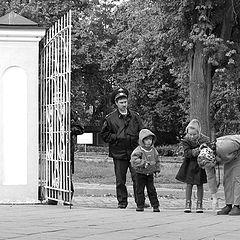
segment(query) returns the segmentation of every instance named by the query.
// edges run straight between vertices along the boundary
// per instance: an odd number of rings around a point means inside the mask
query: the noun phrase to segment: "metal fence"
[[[43,49],[41,53],[41,67],[40,71],[41,75],[40,80],[40,184],[41,200],[46,199],[56,201],[56,202],[61,201],[71,204],[71,182],[70,145],[70,99],[71,77],[71,11],[70,11],[55,23],[47,32],[43,42]]]

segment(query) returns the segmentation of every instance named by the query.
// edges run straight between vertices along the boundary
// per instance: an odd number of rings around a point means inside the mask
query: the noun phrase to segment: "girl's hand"
[[[204,143],[200,145],[199,149],[202,150],[203,148],[207,148],[208,147],[206,143]]]

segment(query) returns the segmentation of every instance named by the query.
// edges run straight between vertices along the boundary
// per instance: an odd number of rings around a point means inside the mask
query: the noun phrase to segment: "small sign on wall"
[[[83,133],[82,135],[78,135],[77,138],[77,144],[93,144],[93,133]]]

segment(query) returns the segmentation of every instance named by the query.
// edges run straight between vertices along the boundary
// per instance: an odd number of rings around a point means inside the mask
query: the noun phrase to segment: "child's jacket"
[[[150,130],[146,129],[142,129],[139,134],[139,147],[135,148],[131,155],[131,163],[132,167],[136,170],[137,173],[148,175],[152,174],[156,172],[160,172],[160,163],[158,153],[154,146],[155,140],[156,142],[156,137]],[[144,137],[145,138],[149,136],[153,136],[153,144],[150,150],[146,150],[144,147],[143,142]]]

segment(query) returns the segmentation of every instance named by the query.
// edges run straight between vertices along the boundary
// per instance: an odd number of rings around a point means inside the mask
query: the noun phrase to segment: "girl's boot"
[[[191,213],[191,207],[192,203],[191,205],[191,200],[186,200],[186,203],[184,212],[187,213]]]
[[[196,209],[196,213],[203,213],[202,201],[198,200],[197,203]]]

